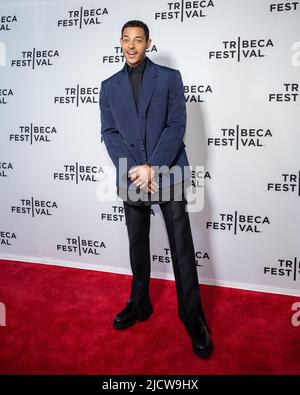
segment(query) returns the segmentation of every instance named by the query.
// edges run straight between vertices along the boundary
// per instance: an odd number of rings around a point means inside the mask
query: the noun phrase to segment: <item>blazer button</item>
[[[136,146],[134,144],[130,144],[131,148],[132,147]]]

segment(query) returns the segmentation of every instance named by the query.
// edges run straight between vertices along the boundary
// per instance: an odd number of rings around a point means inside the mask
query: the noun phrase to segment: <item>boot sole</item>
[[[209,346],[208,350],[204,351],[200,351],[195,347],[194,346],[192,347],[195,354],[199,357],[203,359],[209,359],[212,353],[212,346]]]
[[[131,320],[127,321],[123,323],[113,322],[113,328],[116,329],[124,329],[128,328],[132,326],[138,321],[142,322],[147,320],[152,315],[153,311],[147,315],[143,317],[138,317]]]

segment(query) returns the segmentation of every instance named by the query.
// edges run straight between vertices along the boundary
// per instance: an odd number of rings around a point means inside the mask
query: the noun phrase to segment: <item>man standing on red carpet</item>
[[[153,311],[149,293],[150,273],[150,253],[149,240],[151,204],[159,204],[164,218],[170,246],[178,301],[178,313],[192,341],[193,350],[198,357],[206,358],[211,355],[212,347],[209,331],[201,304],[193,241],[186,204],[185,192],[190,180],[189,165],[183,140],[186,126],[186,112],[184,91],[181,75],[178,70],[156,64],[146,57],[146,51],[151,45],[148,26],[141,21],[133,20],[127,22],[122,28],[120,42],[126,62],[121,70],[102,82],[100,92],[101,132],[109,155],[117,169],[117,191],[123,202],[129,240],[130,262],[133,275],[130,296],[125,308],[114,318],[113,325],[115,329],[124,329],[149,318]]]

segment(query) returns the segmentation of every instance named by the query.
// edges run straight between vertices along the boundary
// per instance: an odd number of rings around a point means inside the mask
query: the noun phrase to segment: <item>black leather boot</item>
[[[185,324],[186,329],[192,341],[192,347],[194,352],[198,357],[205,358],[210,358],[212,351],[212,343],[210,338],[209,329],[204,318],[198,317],[193,325]]]
[[[153,309],[150,301],[144,305],[143,310],[137,309],[135,299],[132,298],[127,301],[126,306],[120,313],[118,313],[114,319],[113,324],[114,329],[125,329],[133,325],[138,321],[144,321],[148,319],[151,315],[153,313]]]

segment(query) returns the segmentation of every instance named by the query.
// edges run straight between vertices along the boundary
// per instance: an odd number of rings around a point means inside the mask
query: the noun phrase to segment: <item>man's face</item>
[[[151,43],[151,39],[146,40],[145,34],[143,29],[139,27],[128,27],[123,30],[123,35],[120,40],[120,44],[122,48],[125,58],[128,64],[132,67],[136,67],[142,62],[145,57],[146,53],[146,49],[150,47]]]

